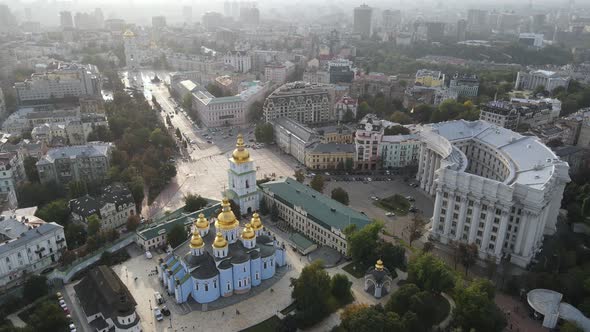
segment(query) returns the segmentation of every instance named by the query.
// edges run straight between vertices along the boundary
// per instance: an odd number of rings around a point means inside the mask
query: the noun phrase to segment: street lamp
[[[171,330],[172,328],[172,317],[169,317],[170,325]]]
[[[150,310],[152,310],[151,301],[151,299],[148,299],[149,303]]]

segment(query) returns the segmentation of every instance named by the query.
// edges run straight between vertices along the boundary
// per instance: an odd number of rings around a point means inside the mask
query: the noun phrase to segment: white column
[[[440,167],[441,161],[441,157],[437,154],[435,154],[435,165],[434,169],[432,173],[432,179],[433,187],[432,185],[429,193],[431,194],[429,195],[434,195],[434,188],[435,190],[434,184],[436,177],[436,169],[437,171]]]
[[[524,245],[523,252],[523,256],[526,257],[531,256],[532,252],[536,230],[535,227],[536,220],[539,216],[538,214],[536,215],[529,212],[528,211],[529,214],[527,218],[528,222],[527,223],[527,228],[526,239]]]
[[[521,255],[523,254],[523,250],[522,248],[526,232],[528,219],[526,214],[523,209],[521,214],[519,218],[520,218],[520,220],[518,226],[518,230],[517,237],[514,249],[514,253]]]
[[[463,195],[461,197],[460,209],[459,214],[459,218],[457,226],[455,239],[458,241],[462,239],[461,238],[463,234],[463,230],[465,222],[467,206],[468,202],[467,196]]]
[[[438,229],[440,220],[440,213],[442,202],[442,189],[438,187],[435,202],[432,223],[432,233],[439,234]]]
[[[431,159],[431,153],[429,149],[428,148],[424,148],[425,152],[425,164],[423,169],[423,173],[420,185],[423,190],[426,190],[428,178],[429,178],[429,174]]]
[[[481,202],[478,200],[474,199],[473,213],[472,213],[471,217],[471,221],[469,238],[468,243],[474,243],[479,225]]]
[[[437,154],[433,152],[431,152],[432,158],[431,156],[430,170],[428,176],[428,186],[426,189],[427,193],[428,192],[432,195],[433,182],[434,182],[437,159]]]
[[[416,178],[418,181],[421,181],[423,169],[424,168],[423,153],[424,149],[424,144],[421,144],[420,146],[419,159],[419,168],[417,173]]]
[[[491,234],[491,230],[493,223],[493,219],[495,215],[495,204],[493,203],[489,203],[491,204],[487,204],[486,217],[484,228],[484,232],[482,240],[482,251],[487,252]]]
[[[455,197],[455,193],[449,193],[447,201],[444,229],[444,237],[447,242],[450,236],[450,231],[452,227],[452,216],[454,212]]]
[[[496,257],[500,257],[503,249],[503,245],[506,237],[506,233],[508,225],[509,214],[509,210],[507,210],[503,209],[502,211],[499,230],[498,231],[498,235],[496,241],[495,251],[495,255]]]

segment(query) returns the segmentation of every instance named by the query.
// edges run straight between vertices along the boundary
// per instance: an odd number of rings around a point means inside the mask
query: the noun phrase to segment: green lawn
[[[355,264],[356,263],[352,262],[343,267],[343,271],[344,270],[354,277],[357,278],[363,278],[365,274],[366,270],[366,269],[360,268],[357,266],[355,270]]]
[[[277,331],[281,323],[281,320],[275,315],[272,316],[272,317],[255,325],[241,331],[242,332],[272,332]]]
[[[434,304],[436,308],[436,310],[434,316],[434,325],[438,324],[444,320],[448,315],[450,310],[450,305],[448,301],[441,295],[435,295],[433,298]]]
[[[408,214],[411,204],[406,198],[398,194],[394,194],[394,195],[381,199],[373,203],[377,206],[388,211],[393,212],[397,215],[404,216]]]

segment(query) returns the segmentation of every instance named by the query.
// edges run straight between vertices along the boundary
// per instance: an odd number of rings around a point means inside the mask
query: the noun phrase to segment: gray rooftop
[[[322,144],[324,143],[319,143],[313,148],[313,152],[316,153],[332,153],[336,152],[353,153],[355,152],[355,145],[353,144],[346,144],[328,143]]]
[[[107,157],[113,145],[110,143],[95,142],[90,144],[84,145],[62,147],[50,149],[37,163],[37,165],[52,163],[58,159],[72,158],[76,158],[80,156],[89,157]]]
[[[63,229],[63,227],[55,223],[51,222],[52,223],[44,223],[37,227],[24,232],[18,237],[14,240],[5,242],[2,244],[0,244],[0,255],[4,253],[14,249],[22,246],[45,235],[53,232],[58,229]]]
[[[315,138],[315,132],[310,128],[300,123],[295,120],[288,118],[284,117],[282,118],[278,118],[271,121],[273,127],[278,125],[278,126],[282,127],[300,140],[304,142],[308,142]]]

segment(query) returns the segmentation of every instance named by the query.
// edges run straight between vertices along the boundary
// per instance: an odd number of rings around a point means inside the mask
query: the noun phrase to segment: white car
[[[74,324],[70,324],[69,327],[70,331],[76,331],[76,326]]]
[[[60,306],[65,305],[66,305],[66,302],[62,299],[60,299],[59,302]]]
[[[149,250],[145,252],[145,256],[147,259],[151,259],[153,257],[151,252]]]
[[[154,315],[157,321],[162,321],[164,317],[163,316],[160,309],[157,306],[154,310]]]
[[[391,212],[387,212],[385,215],[389,217],[391,217],[395,216],[395,213]]]

